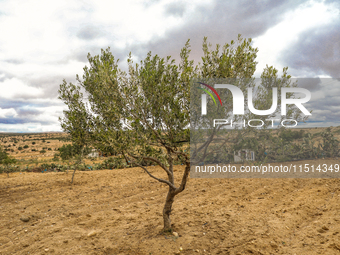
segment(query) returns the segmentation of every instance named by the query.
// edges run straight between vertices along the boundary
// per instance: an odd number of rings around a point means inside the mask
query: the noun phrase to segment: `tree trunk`
[[[79,161],[78,160],[74,170],[72,177],[71,185],[72,183],[73,185],[74,176],[77,168],[82,162],[83,156],[83,152],[84,148],[81,148],[81,152],[80,156]]]
[[[71,184],[73,184],[74,176],[76,171],[76,167],[73,172]]]
[[[167,195],[165,204],[163,210],[163,214],[164,226],[163,231],[167,231],[171,232],[171,223],[170,216],[172,208],[172,203],[173,205],[175,195],[174,190],[170,187],[169,186],[169,190]]]

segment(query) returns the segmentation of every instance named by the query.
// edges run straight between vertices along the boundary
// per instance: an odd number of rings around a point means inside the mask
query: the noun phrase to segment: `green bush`
[[[68,144],[69,145],[64,145],[58,149],[60,153],[60,157],[64,160],[70,159],[80,154],[81,150],[81,148],[80,146]],[[84,155],[88,154],[91,150],[90,148],[85,148],[83,153]]]
[[[54,162],[59,161],[59,155],[56,153],[55,153],[53,158],[52,161],[56,161]]]

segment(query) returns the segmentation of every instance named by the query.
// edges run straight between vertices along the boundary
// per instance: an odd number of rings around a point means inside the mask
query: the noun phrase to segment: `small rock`
[[[330,229],[326,226],[323,226],[322,229],[327,231],[328,230]]]
[[[175,255],[179,255],[180,253],[180,251],[178,251],[174,252]]]
[[[92,231],[88,233],[88,237],[92,237],[97,235],[97,232],[94,230],[92,230]]]
[[[273,249],[277,249],[278,247],[276,244],[272,243],[271,242],[271,246]]]
[[[23,216],[19,219],[24,222],[28,222],[30,219],[31,218],[27,216]]]
[[[178,237],[179,236],[177,232],[172,232],[172,235],[176,237]]]
[[[319,233],[325,233],[327,231],[322,228],[317,230]]]
[[[181,247],[180,246],[179,251],[183,251],[183,248]]]
[[[45,252],[48,252],[50,250],[47,248],[46,247]]]
[[[196,248],[195,252],[199,253],[199,250],[197,249]]]

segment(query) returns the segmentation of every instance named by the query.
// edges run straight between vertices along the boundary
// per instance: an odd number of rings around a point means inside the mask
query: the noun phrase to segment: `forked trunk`
[[[175,189],[169,186],[169,190],[167,195],[165,204],[163,210],[163,216],[164,226],[163,231],[166,232],[172,232],[171,223],[170,217],[172,209],[172,205],[174,201],[174,197],[178,194],[182,192],[185,188],[187,180],[190,170],[190,163],[186,163],[186,167],[182,178],[182,182],[179,188]],[[170,180],[173,182],[173,179]]]
[[[172,207],[172,205],[174,201],[175,194],[173,189],[169,187],[169,190],[167,195],[165,204],[163,210],[163,214],[164,226],[163,231],[167,232],[168,231],[172,232],[171,231],[171,222],[170,218]]]

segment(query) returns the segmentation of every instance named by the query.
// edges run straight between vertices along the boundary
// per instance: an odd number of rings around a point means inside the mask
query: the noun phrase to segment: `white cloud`
[[[34,123],[16,124],[1,124],[0,122],[0,132],[21,132],[25,133],[34,132],[39,132],[58,131],[62,131],[60,127],[61,126],[57,124],[47,125],[42,125],[38,123]]]
[[[297,41],[300,34],[307,30],[327,24],[335,20],[339,14],[337,10],[330,9],[329,7],[322,2],[316,2],[310,1],[310,2],[299,6],[296,10],[293,10],[286,14],[284,20],[277,25],[268,29],[266,33],[258,37],[253,39],[254,46],[259,48],[257,60],[259,62],[257,66],[256,77],[260,77],[260,76],[267,63],[270,67],[272,65],[281,72],[283,67],[279,62],[277,58],[283,50],[287,49],[293,43]]]
[[[14,99],[27,98],[34,97],[38,97],[42,95],[43,95],[43,91],[40,89],[26,85],[26,84],[17,78],[12,78],[10,79],[6,79],[2,82],[0,84],[0,96],[1,98]]]
[[[56,91],[63,78],[74,79],[67,82],[73,82],[76,74],[82,75],[83,67],[87,64],[86,57],[87,51],[94,55],[99,54],[99,49],[110,46],[118,51],[112,52],[123,60],[128,47],[134,47],[135,52],[134,59],[138,59],[138,45],[152,45],[152,42],[176,30],[183,34],[189,34],[193,37],[202,38],[207,31],[192,30],[197,34],[190,34],[187,24],[194,24],[204,23],[203,28],[213,28],[216,24],[209,24],[210,18],[219,2],[211,0],[184,1],[178,0],[143,1],[133,0],[122,1],[92,0],[66,0],[52,1],[34,0],[18,1],[2,0],[0,4],[0,25],[1,29],[0,46],[0,98],[5,99],[0,106],[0,117],[25,120],[25,114],[29,115],[33,123],[17,124],[0,124],[0,130],[29,132],[40,131],[60,130],[58,119],[65,107],[56,97]],[[331,10],[322,2],[311,2],[286,14],[285,19],[279,24],[267,30],[265,34],[254,39],[254,45],[260,49],[257,61],[259,61],[257,76],[266,63],[282,68],[276,57],[298,38],[300,34],[310,28],[331,22],[337,13]],[[165,38],[171,43],[178,38]],[[166,45],[162,45],[156,50],[165,50]],[[178,11],[181,15],[172,15],[173,10]],[[253,24],[244,24],[248,29]],[[171,12],[167,7],[172,6]],[[234,24],[225,24],[226,27]]]
[[[0,108],[0,118],[15,117],[18,115],[14,108],[4,109]]]

